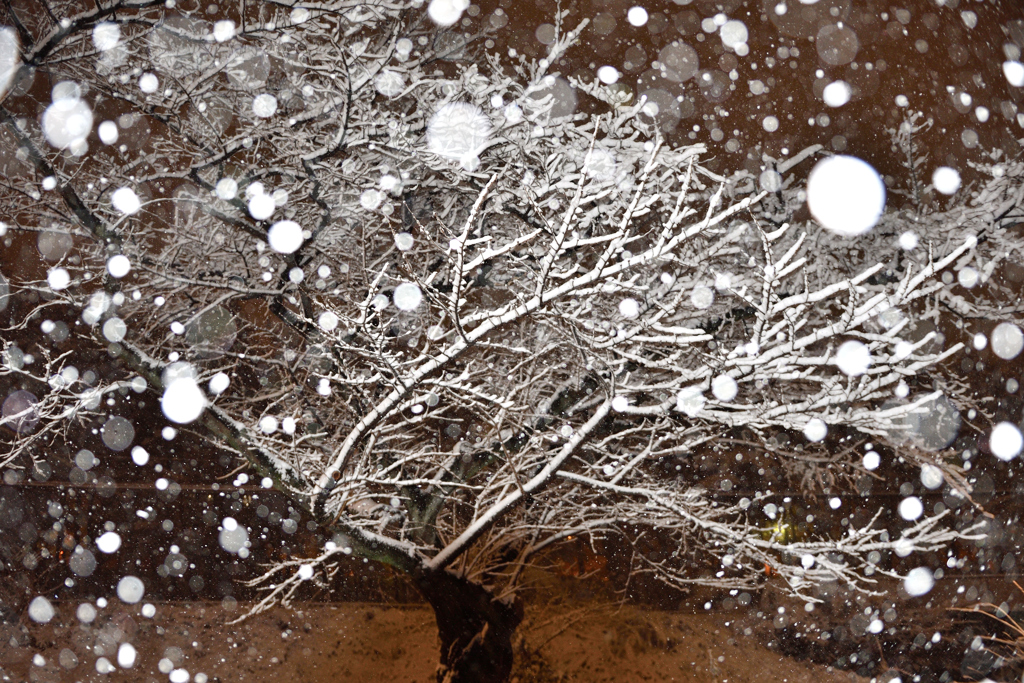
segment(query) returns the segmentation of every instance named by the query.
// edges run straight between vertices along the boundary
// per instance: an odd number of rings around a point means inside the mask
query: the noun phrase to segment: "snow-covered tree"
[[[702,166],[703,145],[675,146],[662,139],[655,108],[603,83],[574,83],[600,103],[598,114],[559,116],[558,61],[582,30],[559,26],[548,55],[537,62],[495,55],[438,27],[419,4],[368,0],[256,4],[243,15],[209,16],[184,3],[125,1],[7,8],[0,13],[0,136],[3,140],[0,209],[8,238],[30,235],[48,250],[46,272],[5,265],[5,330],[23,335],[56,318],[81,341],[77,352],[37,354],[34,364],[9,340],[0,376],[19,391],[4,395],[4,468],[38,467],[71,423],[101,411],[106,396],[130,388],[159,400],[165,425],[195,431],[285,494],[334,539],[315,557],[295,557],[267,569],[265,604],[287,598],[349,554],[403,571],[435,609],[442,644],[438,681],[504,681],[511,668],[523,570],[568,538],[619,538],[636,546],[631,567],[674,586],[758,587],[771,577],[812,604],[824,583],[872,593],[879,576],[904,577],[881,554],[913,559],[968,533],[910,504],[896,533],[870,515],[866,524],[789,522],[771,490],[738,498],[729,470],[698,475],[688,462],[707,457],[740,468],[739,447],[796,474],[809,489],[838,491],[878,465],[862,455],[864,441],[901,448],[901,467],[969,495],[960,467],[935,454],[951,442],[928,416],[975,408],[962,384],[928,378],[963,347],[937,342],[943,307],[981,315],[1004,302],[955,296],[940,278],[953,267],[985,280],[1019,237],[1004,228],[1022,206],[1024,165],[1013,160],[991,166],[992,181],[969,198],[879,217],[854,181],[862,170],[819,165],[806,191],[794,173],[819,161],[853,163],[813,147],[787,159],[765,159],[763,174],[717,175]],[[88,383],[78,369],[89,348],[110,354],[98,379]],[[1007,458],[1019,451],[1019,433],[1007,423],[997,440]],[[794,212],[808,199],[821,222],[794,223]],[[1010,325],[999,344],[1019,347],[1019,329]],[[234,550],[244,547],[244,530],[226,529]],[[656,539],[659,552],[645,552],[639,539]],[[911,591],[932,580],[912,574]],[[477,56],[452,61],[452,50]]]

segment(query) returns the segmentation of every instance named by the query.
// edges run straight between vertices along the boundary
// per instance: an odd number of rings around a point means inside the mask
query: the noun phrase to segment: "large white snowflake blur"
[[[885,186],[877,172],[867,163],[854,157],[840,155],[827,158],[818,163],[809,176],[807,187],[807,198],[809,209],[816,220],[829,230],[843,236],[852,237],[866,233],[876,225],[884,209],[886,197]]]
[[[453,102],[443,106],[433,115],[428,124],[427,135],[428,149],[432,152],[464,163],[477,157],[488,143],[491,133],[491,122],[479,107],[465,102]]]

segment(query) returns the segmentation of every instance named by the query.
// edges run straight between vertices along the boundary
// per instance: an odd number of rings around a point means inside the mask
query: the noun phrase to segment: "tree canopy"
[[[913,198],[905,210],[882,212],[886,190],[870,165],[814,147],[764,162],[761,174],[711,172],[704,145],[667,142],[656,105],[613,83],[571,81],[589,100],[588,112],[563,112],[558,60],[587,24],[566,27],[560,14],[545,58],[498,55],[437,27],[420,5],[368,0],[249,7],[242,15],[213,21],[171,2],[127,1],[66,9],[58,22],[7,7],[0,55],[10,63],[2,103],[0,209],[8,239],[36,240],[43,266],[5,265],[4,467],[27,471],[48,461],[50,445],[102,414],[104,442],[115,451],[129,449],[136,429],[193,432],[290,500],[334,539],[312,556],[294,556],[267,569],[265,604],[290,597],[343,556],[363,556],[408,574],[437,611],[442,640],[440,680],[505,680],[523,571],[571,537],[629,547],[629,569],[681,589],[692,584],[751,590],[772,579],[813,606],[829,585],[872,593],[880,577],[898,578],[911,595],[927,593],[952,541],[980,533],[914,496],[858,503],[872,509],[855,519],[839,495],[869,489],[882,452],[887,470],[970,499],[964,464],[950,449],[961,428],[983,432],[993,454],[1008,461],[1020,452],[1020,430],[974,393],[958,364],[966,343],[950,339],[950,316],[1005,320],[991,337],[994,353],[1008,359],[1021,351],[1018,296],[992,276],[1007,253],[1018,249],[1024,165],[1013,159],[984,166],[987,182],[949,200]],[[798,515],[764,477],[767,469],[832,503]],[[135,395],[162,409],[149,425],[133,425],[110,407]],[[948,286],[953,271],[988,283],[985,297],[965,296]],[[223,523],[222,548],[245,558],[248,531]],[[893,134],[914,173],[913,118]],[[451,50],[469,51],[476,60],[447,60]],[[75,342],[58,350],[54,329]]]

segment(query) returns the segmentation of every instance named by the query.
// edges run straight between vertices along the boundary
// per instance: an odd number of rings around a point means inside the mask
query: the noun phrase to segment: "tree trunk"
[[[416,586],[434,610],[441,643],[440,662],[437,674],[437,683],[507,683],[512,670],[514,656],[512,638],[523,617],[521,603],[515,599],[509,604],[497,600],[483,587],[444,570],[419,573],[413,577]]]

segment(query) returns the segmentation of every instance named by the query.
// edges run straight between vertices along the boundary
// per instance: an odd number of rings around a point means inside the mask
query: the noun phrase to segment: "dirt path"
[[[153,618],[143,617],[140,606],[112,605],[101,610],[92,624],[81,624],[75,617],[76,604],[58,604],[56,617],[48,624],[0,624],[0,681],[182,681],[209,682],[256,681],[263,683],[294,683],[318,681],[428,683],[437,661],[435,623],[428,607],[392,607],[368,603],[304,604],[293,610],[275,608],[237,626],[226,624],[242,610],[227,611],[218,603],[158,604]],[[759,645],[725,616],[644,611],[635,608],[595,607],[553,614],[527,613],[518,682],[573,681],[628,683],[646,681],[817,683],[847,683],[860,680],[846,673],[786,658]],[[118,650],[127,642],[137,650],[137,660],[129,671],[118,665]],[[116,670],[100,673],[106,666],[99,658],[105,658]]]

